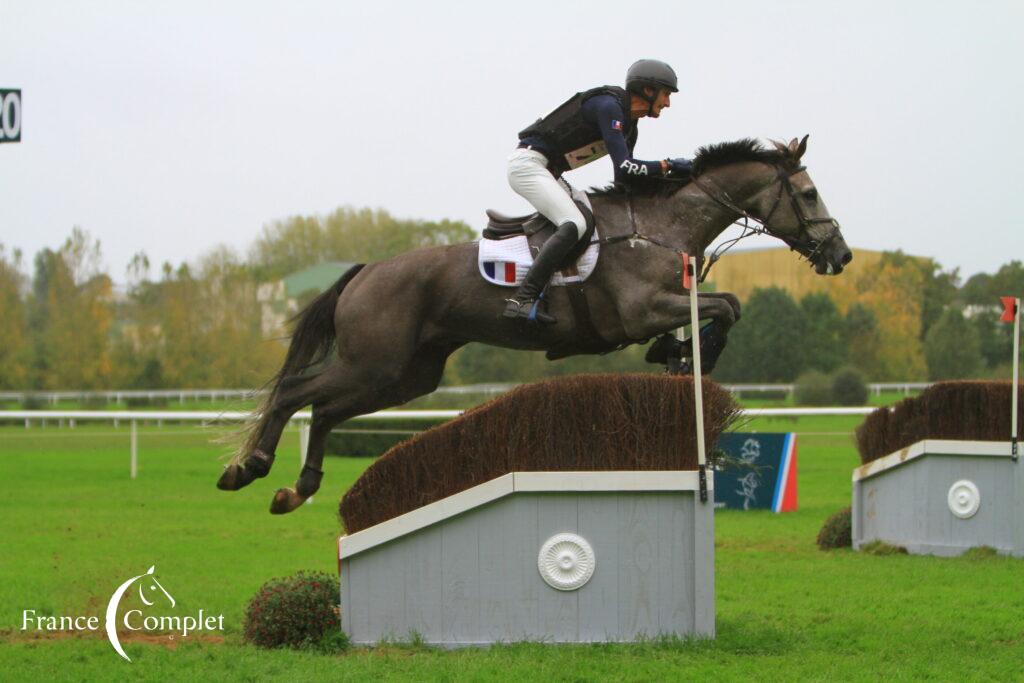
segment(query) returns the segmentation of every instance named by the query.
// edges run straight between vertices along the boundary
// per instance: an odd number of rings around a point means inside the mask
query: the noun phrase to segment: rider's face
[[[651,108],[650,116],[657,118],[659,117],[662,109],[670,107],[670,100],[671,92],[667,89],[661,88]]]

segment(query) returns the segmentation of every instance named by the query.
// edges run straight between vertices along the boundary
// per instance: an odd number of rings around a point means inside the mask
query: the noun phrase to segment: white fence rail
[[[16,410],[12,411],[0,411],[0,423],[21,422],[27,430],[35,424],[44,426],[49,422],[74,428],[79,421],[110,422],[118,427],[122,421],[130,424],[130,477],[135,480],[138,470],[138,423],[195,422],[206,424],[246,421],[250,416],[249,412],[231,411],[71,411]],[[877,408],[871,407],[822,407],[818,408],[754,408],[741,410],[741,417],[853,416],[869,414]],[[361,416],[355,420],[420,420],[431,421],[452,419],[462,414],[464,410],[388,410]],[[298,412],[290,420],[298,424],[300,461],[304,465],[308,446],[310,412]]]
[[[189,401],[210,400],[245,400],[260,396],[263,391],[250,389],[164,389],[160,390],[57,391],[10,391],[0,392],[0,401],[24,401],[30,398],[54,405],[60,401],[91,400],[119,403],[129,399],[136,399],[177,401],[180,405]],[[436,394],[499,394],[514,388],[517,384],[477,384],[473,385],[437,388]],[[724,388],[734,394],[770,393],[774,392],[790,394],[794,391],[794,384],[723,384]],[[901,392],[905,395],[927,388],[931,383],[911,382],[868,383],[868,388],[875,396],[885,391]]]

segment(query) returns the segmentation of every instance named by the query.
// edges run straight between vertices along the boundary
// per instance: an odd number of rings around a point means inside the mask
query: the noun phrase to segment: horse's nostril
[[[842,256],[842,265],[847,265],[852,261],[853,257],[852,252],[848,251]]]

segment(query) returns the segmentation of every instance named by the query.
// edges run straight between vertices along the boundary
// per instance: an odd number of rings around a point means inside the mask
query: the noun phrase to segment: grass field
[[[946,559],[818,551],[813,540],[824,518],[850,503],[850,470],[858,463],[850,432],[860,418],[823,418],[756,420],[746,429],[799,432],[799,511],[787,514],[723,511],[716,514],[717,639],[708,641],[654,641],[623,645],[561,646],[527,643],[453,652],[393,644],[336,655],[258,650],[241,644],[241,621],[246,602],[264,580],[303,569],[336,572],[337,500],[370,461],[350,458],[329,458],[323,487],[313,503],[284,518],[266,513],[274,489],[292,482],[298,470],[297,433],[287,433],[272,475],[237,494],[214,489],[222,446],[209,443],[215,431],[182,427],[141,429],[139,479],[128,479],[128,431],[100,425],[72,429],[0,427],[0,474],[7,485],[2,505],[0,586],[0,669],[9,680],[180,680],[203,679],[248,680],[376,679],[415,680],[645,680],[706,678],[733,680],[913,679],[1024,680],[1024,561],[1006,558]],[[130,642],[124,647],[135,662],[122,662],[102,636],[46,638],[20,630],[22,609],[57,615],[101,615],[116,584],[153,566],[182,611],[224,614],[224,637]]]

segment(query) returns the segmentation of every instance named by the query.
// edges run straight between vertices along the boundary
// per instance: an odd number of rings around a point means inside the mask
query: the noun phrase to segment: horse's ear
[[[793,138],[789,143],[788,147],[791,154],[796,158],[798,158],[797,150],[798,148],[799,142],[798,138]]]
[[[773,139],[770,140],[775,147],[780,153],[784,154],[788,154],[789,150],[788,146],[782,142]]]
[[[800,142],[796,152],[795,156],[797,160],[801,159],[806,150],[807,146],[807,141],[809,137],[809,134],[806,134]]]

